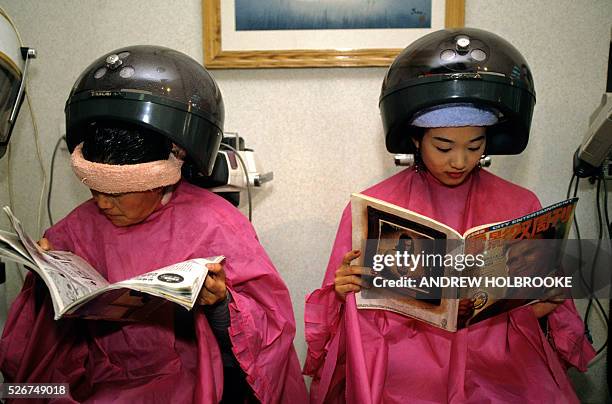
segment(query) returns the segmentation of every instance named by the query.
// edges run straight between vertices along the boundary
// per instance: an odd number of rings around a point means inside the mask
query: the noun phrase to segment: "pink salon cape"
[[[295,322],[288,290],[260,244],[252,226],[238,210],[219,196],[182,181],[174,192],[170,201],[138,225],[117,228],[101,214],[92,200],[87,201],[46,232],[46,236],[56,249],[71,251],[84,258],[112,283],[171,264],[192,258],[225,255],[226,282],[231,294],[229,331],[235,356],[247,375],[247,380],[259,401],[266,403],[290,402],[299,403],[307,401],[307,393],[293,344]],[[54,321],[52,305],[47,291],[30,275],[11,309],[0,344],[0,367],[8,382],[69,382],[76,401],[146,403],[216,403],[222,398],[223,368],[218,345],[201,308],[194,309],[195,336],[186,337],[175,331],[172,314],[159,320],[159,325],[126,324],[68,319]]]
[[[571,365],[584,372],[595,351],[584,337],[582,322],[572,301],[568,300],[548,316],[550,345],[530,307],[524,307],[495,317],[454,333],[444,331],[419,321],[383,310],[357,310],[354,293],[348,294],[344,305],[336,297],[333,284],[335,271],[341,264],[343,255],[351,249],[351,215],[348,207],[343,214],[322,287],[306,298],[305,329],[308,351],[304,373],[313,376],[310,395],[312,403],[470,403],[522,402],[544,403],[572,403],[578,401],[565,369]],[[472,226],[511,219],[536,210],[541,207],[534,194],[483,170],[477,170],[461,185],[453,188],[442,185],[431,174],[405,170],[365,191],[369,195],[412,210],[447,224],[462,233]]]

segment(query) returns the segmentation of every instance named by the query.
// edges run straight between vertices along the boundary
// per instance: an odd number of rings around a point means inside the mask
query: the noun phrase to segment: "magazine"
[[[53,304],[56,320],[65,317],[127,321],[143,321],[151,318],[152,314],[171,304],[177,304],[188,310],[193,309],[208,272],[206,264],[223,262],[224,256],[192,259],[142,274],[132,278],[111,284],[86,261],[73,253],[62,251],[45,251],[31,238],[26,234],[20,221],[16,218],[8,207],[3,208],[8,216],[14,232],[0,231],[0,259],[12,261],[29,268],[41,277],[49,291]]]
[[[559,299],[568,295],[571,284],[571,277],[563,277],[559,262],[569,231],[578,198],[568,199],[519,218],[500,223],[487,224],[472,228],[461,234],[443,223],[381,200],[360,194],[353,194],[351,198],[352,220],[352,249],[362,250],[362,254],[353,264],[370,269],[363,278],[367,284],[356,296],[358,309],[383,309],[412,317],[449,331],[455,331],[517,307],[547,299]]]

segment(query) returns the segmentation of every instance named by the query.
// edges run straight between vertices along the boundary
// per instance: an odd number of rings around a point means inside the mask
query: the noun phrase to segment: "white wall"
[[[350,194],[382,179],[397,171],[385,150],[377,103],[385,68],[360,68],[356,69],[281,69],[213,72],[222,90],[226,106],[226,130],[238,131],[257,152],[266,167],[275,173],[274,182],[264,191],[256,192],[254,222],[262,242],[289,286],[293,298],[298,327],[296,346],[302,360],[305,353],[302,324],[304,295],[320,285],[340,214]],[[563,198],[571,173],[571,157],[582,137],[590,113],[597,105],[604,90],[612,13],[612,3],[608,0],[515,0],[467,0],[465,25],[491,30],[513,43],[527,59],[535,77],[537,102],[529,147],[522,155],[494,158],[492,171],[510,180],[535,190],[545,205]],[[160,0],[121,1],[115,0],[0,0],[1,4],[14,19],[26,44],[37,49],[40,56],[32,63],[30,92],[40,131],[44,163],[48,168],[55,143],[60,134],[64,103],[77,76],[91,61],[110,50],[133,44],[158,44],[182,51],[203,61],[201,1],[197,0],[174,1]],[[41,178],[34,154],[33,132],[27,106],[23,106],[14,135],[12,173],[15,195],[15,210],[32,234],[38,235],[35,219]],[[87,190],[74,179],[68,165],[67,152],[62,149],[57,157],[52,204],[54,218],[60,218],[89,196]],[[585,401],[602,401],[605,396],[605,361],[599,361],[587,374],[577,377],[577,389]],[[594,215],[592,186],[583,185],[578,216],[587,237],[594,236]],[[6,157],[0,161],[0,204],[8,204],[7,161]],[[17,282],[13,278],[7,298],[14,296]],[[596,346],[605,339],[599,326]],[[3,217],[0,226],[7,227]]]

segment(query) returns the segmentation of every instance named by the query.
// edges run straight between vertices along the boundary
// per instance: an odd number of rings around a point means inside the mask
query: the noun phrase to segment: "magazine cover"
[[[466,232],[466,240],[465,251],[474,254],[485,254],[485,265],[481,268],[470,268],[467,273],[473,272],[475,276],[494,278],[509,277],[513,279],[521,278],[532,279],[559,277],[565,275],[560,262],[571,227],[577,199],[573,198],[555,204],[526,216],[506,222]],[[467,326],[520,306],[545,299],[570,297],[567,290],[558,286],[522,288],[517,285],[503,287],[496,283],[488,287],[482,284],[477,288],[467,288],[461,291],[461,297],[474,300],[473,312],[460,321],[460,327]]]

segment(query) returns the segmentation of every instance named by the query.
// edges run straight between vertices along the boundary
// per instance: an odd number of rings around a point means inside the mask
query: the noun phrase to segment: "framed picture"
[[[466,0],[237,0],[203,0],[204,54],[206,68],[339,67],[388,66],[399,52],[416,39],[430,32],[448,27],[463,27]]]

